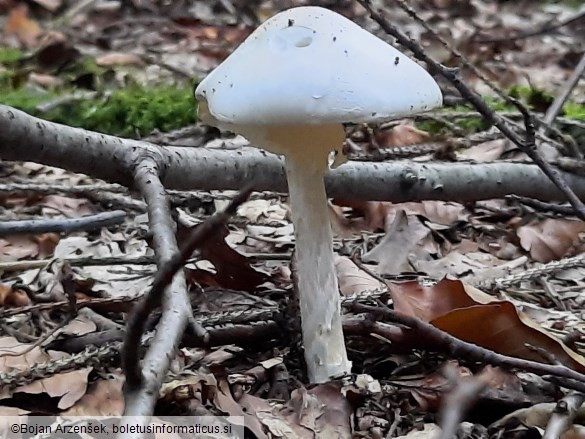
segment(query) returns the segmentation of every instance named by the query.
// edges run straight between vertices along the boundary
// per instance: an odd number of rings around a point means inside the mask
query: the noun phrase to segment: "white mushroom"
[[[244,135],[254,145],[285,156],[293,224],[295,228],[298,284],[306,364],[310,382],[322,382],[350,372],[351,364],[347,358],[341,324],[339,293],[333,258],[332,235],[323,178],[328,169],[328,154],[341,148],[345,137],[342,123],[350,122],[378,122],[435,108],[442,104],[442,96],[438,85],[424,69],[399,51],[339,14],[320,7],[297,7],[279,13],[262,24],[221,64],[200,83],[195,92],[199,102],[199,114],[202,122]]]

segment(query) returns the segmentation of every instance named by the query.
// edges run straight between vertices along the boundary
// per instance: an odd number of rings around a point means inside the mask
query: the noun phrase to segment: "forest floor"
[[[568,204],[517,197],[512,186],[504,199],[402,201],[330,200],[339,287],[345,301],[366,294],[373,305],[386,306],[476,347],[465,351],[456,342],[434,339],[432,332],[381,321],[366,325],[360,312],[345,310],[344,329],[354,375],[336,383],[308,386],[295,316],[291,316],[294,237],[286,193],[255,192],[217,237],[195,253],[185,269],[195,315],[215,338],[211,346],[195,346],[186,340],[173,361],[156,408],[156,415],[195,414],[243,416],[250,437],[434,437],[441,429],[465,437],[554,437],[585,437],[585,411],[581,410],[583,383],[508,358],[562,366],[585,374],[584,340],[585,226]],[[119,210],[125,213],[115,224],[78,232],[0,233],[0,416],[51,415],[121,415],[124,405],[119,352],[128,305],[151,286],[156,267],[144,203],[128,188],[32,162],[2,162],[0,170],[0,217],[2,222],[18,220],[63,220]],[[0,102],[44,119],[94,131],[166,145],[232,149],[248,145],[245,139],[199,125],[193,87],[239,45],[260,22],[287,7],[318,4],[337,11],[391,42],[357,1],[128,0],[124,1],[0,0]],[[459,69],[466,83],[485,98],[494,112],[523,124],[521,114],[505,97],[518,98],[540,120],[566,90],[568,96],[537,146],[548,162],[582,177],[585,148],[585,79],[569,88],[566,81],[578,69],[585,53],[585,7],[578,2],[467,0],[408,1],[421,20],[412,19],[396,0],[372,1],[387,12],[393,24],[419,42],[434,60]],[[347,125],[345,151],[352,160],[381,162],[407,159],[417,163],[528,163],[528,157],[480,116],[447,81],[440,80],[446,107],[426,114],[377,126]],[[178,239],[230,202],[235,191],[168,191],[176,217]],[[73,311],[71,301],[96,302]],[[559,409],[561,400],[570,404],[564,414]]]

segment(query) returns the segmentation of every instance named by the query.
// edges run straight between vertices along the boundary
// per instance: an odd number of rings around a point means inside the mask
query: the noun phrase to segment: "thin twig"
[[[126,215],[125,211],[117,210],[110,212],[103,212],[98,214],[85,216],[80,218],[58,219],[27,220],[17,221],[5,221],[0,224],[0,236],[24,234],[57,233],[62,233],[67,234],[79,231],[87,231],[117,225],[123,222]]]
[[[574,210],[571,206],[567,206],[551,203],[549,203],[534,199],[525,197],[521,197],[516,195],[507,195],[506,199],[512,200],[541,211],[546,211],[555,213],[560,214],[565,216],[569,216],[574,214]]]
[[[510,35],[502,37],[489,37],[476,39],[472,39],[471,42],[483,44],[490,43],[495,43],[505,41],[511,41],[528,38],[545,34],[554,31],[585,18],[585,12],[579,12],[574,15],[558,23],[545,26],[536,30],[526,32],[515,35]]]
[[[425,346],[431,346],[438,351],[445,351],[453,355],[466,358],[471,361],[478,361],[502,367],[507,370],[517,369],[534,373],[540,376],[551,375],[577,381],[581,384],[585,383],[585,375],[570,368],[562,365],[551,365],[512,357],[497,353],[477,345],[461,340],[434,326],[417,318],[405,315],[383,306],[374,307],[357,303],[351,303],[344,305],[351,311],[357,313],[366,313],[372,316],[382,317],[387,321],[403,325],[413,331],[419,337],[425,341]]]
[[[584,52],[579,62],[567,80],[563,85],[561,92],[555,99],[548,109],[543,119],[544,127],[541,127],[541,129],[551,125],[560,112],[563,106],[576,86],[582,76],[585,69],[585,52]]]

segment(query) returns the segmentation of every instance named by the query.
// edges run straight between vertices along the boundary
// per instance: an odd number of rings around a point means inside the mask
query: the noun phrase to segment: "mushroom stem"
[[[347,359],[341,323],[339,292],[334,263],[334,255],[332,247],[332,234],[322,171],[312,169],[308,170],[303,160],[299,160],[295,157],[288,157],[285,163],[292,209],[291,213],[295,230],[298,286],[301,314],[303,339],[308,375],[311,382],[318,383],[328,381],[331,377],[348,373],[351,366]]]
[[[245,133],[247,137],[261,147],[276,152],[286,151],[285,164],[289,189],[292,221],[295,227],[297,276],[302,325],[303,342],[309,380],[313,383],[326,382],[332,377],[350,373],[351,365],[347,358],[341,323],[339,289],[335,270],[332,234],[323,176],[327,170],[328,152],[341,145],[345,136],[342,125],[314,126],[299,126],[280,126],[267,129],[261,136]]]

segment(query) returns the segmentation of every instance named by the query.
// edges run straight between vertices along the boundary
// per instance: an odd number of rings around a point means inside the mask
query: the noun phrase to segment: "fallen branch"
[[[238,189],[252,182],[254,191],[270,190],[286,193],[287,187],[283,163],[277,156],[255,148],[243,148],[235,150],[200,148],[161,147],[146,142],[123,139],[41,120],[9,107],[0,105],[0,156],[5,160],[31,161],[61,168],[133,187],[132,171],[145,156],[154,161],[161,172],[161,181],[167,189]],[[422,163],[401,161],[389,163],[365,163],[349,162],[329,172],[325,179],[328,196],[348,200],[374,200],[398,202],[435,199],[466,202],[502,197],[512,193],[520,196],[548,201],[565,201],[559,189],[534,165],[505,162],[481,164],[465,163]],[[579,196],[585,198],[585,178],[561,172],[562,177]]]
[[[192,313],[184,272],[172,277],[166,290],[145,295],[132,312],[127,325],[128,331],[125,345],[126,365],[126,380],[124,388],[125,404],[124,414],[128,416],[140,416],[141,423],[148,423],[153,412],[159,391]],[[135,183],[147,204],[150,230],[153,235],[152,245],[156,254],[158,268],[162,269],[179,251],[175,235],[175,228],[165,190],[159,178],[160,170],[155,161],[145,157],[140,157],[140,161],[129,169],[135,178]],[[160,305],[162,309],[162,314],[152,341],[142,362],[142,369],[138,366],[139,357],[137,352],[146,320],[138,322],[136,320],[144,315],[148,316],[151,310]],[[136,346],[128,347],[128,340],[135,342]],[[133,438],[142,438],[142,434],[135,434]]]
[[[544,433],[541,439],[552,439],[561,437],[573,424],[573,422],[577,416],[580,408],[585,401],[585,396],[581,393],[573,393],[566,396],[562,399],[558,401]]]

